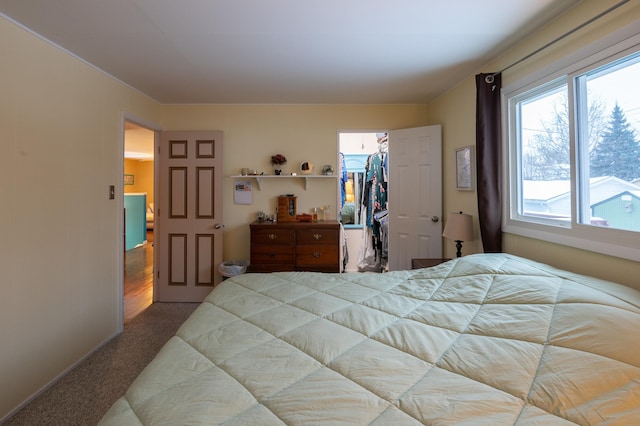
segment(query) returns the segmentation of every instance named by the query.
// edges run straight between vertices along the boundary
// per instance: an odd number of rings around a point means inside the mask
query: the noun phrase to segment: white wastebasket
[[[218,269],[221,275],[226,278],[233,277],[237,275],[244,274],[249,266],[249,261],[245,260],[228,260],[230,261],[225,261],[220,264]]]

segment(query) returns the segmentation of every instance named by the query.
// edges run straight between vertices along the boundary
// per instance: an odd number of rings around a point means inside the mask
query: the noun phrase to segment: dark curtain
[[[476,105],[476,158],[478,211],[481,236],[484,252],[489,253],[502,252],[502,232],[501,227],[502,219],[501,156],[501,73],[496,74],[480,74],[476,75],[477,100]]]

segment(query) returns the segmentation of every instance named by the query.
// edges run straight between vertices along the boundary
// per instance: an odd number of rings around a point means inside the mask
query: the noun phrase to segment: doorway
[[[442,211],[441,142],[441,127],[437,125],[384,131],[338,131],[339,159],[342,173],[340,177],[342,198],[339,215],[345,229],[348,258],[344,271],[380,272],[409,269],[413,258],[440,258],[442,252],[441,221]]]
[[[154,267],[155,193],[154,185],[155,169],[154,144],[155,132],[130,121],[124,121],[124,183],[123,187],[124,223],[124,244],[123,315],[125,323],[137,315],[153,303],[154,293],[154,282],[153,277]]]
[[[387,139],[387,131],[342,131],[338,132],[339,159],[341,164],[340,189],[340,203],[338,211],[338,216],[345,230],[347,244],[348,260],[345,266],[345,271],[350,272],[382,272],[385,268],[385,261],[371,244],[372,238],[378,238],[381,236],[366,235],[372,233],[372,224],[374,209],[376,213],[386,211],[386,205],[378,205],[375,209],[371,208],[368,216],[368,210],[366,206],[369,198],[367,184],[367,171],[371,156],[380,155],[382,159],[386,152],[385,143]],[[386,185],[386,182],[379,182],[380,185]],[[376,225],[375,232],[380,230]]]

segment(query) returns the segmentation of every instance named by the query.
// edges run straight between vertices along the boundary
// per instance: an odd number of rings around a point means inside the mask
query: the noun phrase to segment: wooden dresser
[[[255,222],[250,224],[251,248],[250,272],[303,271],[330,272],[340,272],[340,226],[338,221],[324,221],[320,222]]]

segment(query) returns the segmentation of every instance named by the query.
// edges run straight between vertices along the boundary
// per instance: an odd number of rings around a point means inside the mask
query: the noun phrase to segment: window
[[[551,223],[555,221],[559,225],[563,225],[571,219],[570,156],[569,129],[567,106],[567,84],[561,81],[556,81],[514,98],[513,103],[518,123],[516,136],[518,157],[517,214],[521,217],[528,217],[531,221],[535,218]]]
[[[640,212],[634,212],[634,203],[637,211],[640,192],[640,89],[637,84],[640,79],[640,53],[638,53],[595,69],[575,78],[577,105],[576,113],[578,126],[576,137],[579,149],[578,170],[578,181],[585,183],[583,191],[579,191],[578,221],[581,223],[612,227],[636,232],[640,231]]]
[[[640,146],[640,66],[640,48],[637,43],[633,48],[619,48],[617,52],[595,53],[549,75],[543,83],[531,84],[517,88],[505,88],[504,93],[507,116],[507,159],[509,204],[507,208],[505,231],[632,259],[640,260]]]

